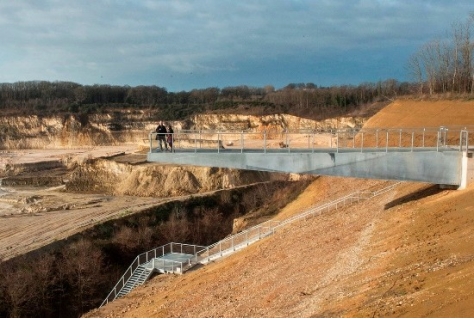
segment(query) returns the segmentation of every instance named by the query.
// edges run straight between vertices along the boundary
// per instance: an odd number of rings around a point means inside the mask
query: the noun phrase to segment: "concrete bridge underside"
[[[451,185],[465,188],[467,169],[467,152],[447,149],[442,151],[434,150],[401,151],[394,150],[387,152],[353,151],[337,152],[333,149],[325,151],[290,150],[291,152],[283,150],[269,152],[246,150],[242,152],[235,150],[208,151],[204,150],[178,150],[174,153],[164,152],[149,152],[147,156],[148,161],[174,164],[229,168],[264,171],[305,174],[351,177],[405,181],[416,181],[444,185]]]

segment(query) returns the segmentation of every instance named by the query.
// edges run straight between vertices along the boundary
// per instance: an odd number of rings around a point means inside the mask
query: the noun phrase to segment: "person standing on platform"
[[[174,152],[173,144],[174,140],[174,132],[170,124],[169,123],[167,130],[167,142],[170,148],[170,151],[173,152]]]
[[[162,121],[160,121],[156,129],[156,133],[157,133],[156,139],[158,140],[158,143],[160,151],[163,151],[163,143],[165,147],[167,151],[168,150],[168,146],[166,140],[166,136],[167,130],[165,126]]]

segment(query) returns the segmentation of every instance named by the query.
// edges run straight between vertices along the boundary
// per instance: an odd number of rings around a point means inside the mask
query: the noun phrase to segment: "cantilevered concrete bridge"
[[[464,188],[467,182],[468,160],[471,156],[470,149],[469,132],[473,128],[465,127],[352,129],[328,131],[309,130],[289,131],[212,131],[208,130],[192,131],[178,131],[171,136],[173,143],[173,151],[160,150],[154,131],[149,134],[150,149],[146,159],[150,162],[216,167],[290,173],[352,177],[404,181],[418,181]]]
[[[148,161],[153,162],[219,167],[291,173],[325,175],[408,181],[419,181],[464,188],[467,182],[468,160],[470,156],[469,128],[437,128],[405,129],[341,130],[330,132],[312,130],[293,132],[286,131],[240,132],[196,131],[179,131],[171,135],[174,146],[172,151],[159,150],[156,133],[149,133],[150,150],[147,156]],[[206,247],[176,243],[170,243],[138,255],[101,304],[102,306],[126,294],[135,287],[146,281],[153,271],[164,273],[182,273],[197,264],[203,264],[239,250],[258,240],[274,233],[276,229],[295,221],[318,215],[325,211],[375,197],[393,189],[398,182],[385,188],[367,195],[359,191],[318,207],[311,208],[307,211],[283,221],[271,220],[233,235]]]

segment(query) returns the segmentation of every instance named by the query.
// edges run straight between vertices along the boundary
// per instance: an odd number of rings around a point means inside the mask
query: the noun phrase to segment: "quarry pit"
[[[127,296],[101,308],[93,310],[108,291],[108,287],[88,287],[97,297],[94,301],[74,310],[76,314],[88,317],[376,317],[471,317],[473,312],[474,262],[472,247],[474,221],[471,210],[474,206],[473,183],[462,191],[444,190],[436,186],[419,183],[404,183],[384,197],[289,228],[229,258],[206,266],[182,276],[158,276]],[[98,239],[94,243],[110,252],[123,251],[125,255],[114,255],[124,266],[145,248],[155,244],[147,241],[150,224],[159,225],[160,221],[153,220],[161,206],[177,215],[189,206],[178,199],[197,201],[189,211],[197,215],[206,204],[229,203],[243,195],[231,191],[241,188],[284,183],[279,186],[247,189],[248,194],[266,193],[288,196],[288,202],[272,209],[228,218],[224,232],[230,233],[272,216],[286,218],[325,200],[340,197],[355,190],[383,186],[385,182],[345,178],[288,176],[249,175],[219,169],[163,166],[142,162],[146,152],[136,135],[133,143],[126,142],[102,150],[96,145],[85,148],[73,146],[54,155],[43,148],[2,149],[0,211],[1,256],[6,262],[38,255],[38,251],[54,249],[54,243],[68,243],[80,237]],[[472,101],[425,101],[397,100],[363,123],[370,127],[469,125],[474,122]],[[5,279],[18,293],[18,305],[23,305],[30,292],[21,282]],[[168,175],[170,184],[176,184],[172,171],[177,176],[185,176],[186,187],[162,188]],[[175,220],[173,231],[159,233],[176,236],[190,235],[178,232],[184,226]],[[200,227],[214,223],[219,216],[217,211],[209,210],[212,221],[198,220]],[[270,206],[249,195],[244,201],[260,207]],[[295,183],[301,186],[288,193],[278,193]],[[109,281],[113,284],[122,273],[118,271],[110,275]],[[34,171],[32,163],[42,164],[47,170]],[[79,241],[67,249],[78,253]],[[102,236],[116,234],[110,243]],[[131,236],[136,242],[136,246],[130,247]],[[79,297],[73,294],[62,302]],[[57,222],[64,215],[64,226]],[[208,199],[197,196],[196,189]],[[50,217],[56,217],[56,222],[46,221]],[[90,253],[82,260],[88,260],[94,254]],[[82,244],[86,248],[93,252],[90,245]],[[126,225],[135,227],[133,233]],[[143,222],[134,217],[143,216]]]

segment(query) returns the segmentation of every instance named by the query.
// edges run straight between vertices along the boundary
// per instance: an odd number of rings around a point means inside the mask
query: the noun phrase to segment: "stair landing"
[[[152,270],[157,271],[161,273],[182,273],[184,268],[190,264],[190,260],[194,259],[194,254],[178,253],[171,252],[164,255],[160,257],[154,258],[148,262],[145,266],[147,270]]]

